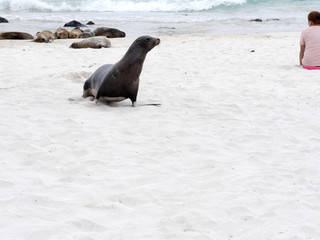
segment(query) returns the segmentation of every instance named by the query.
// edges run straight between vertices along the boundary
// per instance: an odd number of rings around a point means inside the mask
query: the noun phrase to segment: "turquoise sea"
[[[25,31],[33,34],[44,29],[54,30],[72,20],[77,20],[84,23],[92,21],[97,24],[88,28],[94,28],[100,26],[113,27],[121,29],[129,35],[136,36],[144,34],[156,35],[173,34],[230,33],[249,33],[272,32],[299,32],[307,27],[307,14],[311,11],[320,9],[320,0],[314,0],[90,0],[0,0],[0,16],[9,20],[9,24],[0,24],[0,31]],[[261,19],[262,22],[250,21],[254,19]]]

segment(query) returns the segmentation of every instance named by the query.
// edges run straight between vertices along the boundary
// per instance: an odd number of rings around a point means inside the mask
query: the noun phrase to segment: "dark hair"
[[[309,13],[308,16],[308,21],[310,21],[314,23],[315,24],[320,24],[320,13],[317,11],[313,11]]]

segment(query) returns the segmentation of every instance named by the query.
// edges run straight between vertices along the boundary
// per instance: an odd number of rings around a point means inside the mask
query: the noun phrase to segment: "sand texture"
[[[130,99],[110,106],[81,98],[84,81],[101,65],[118,61],[133,42],[134,38],[111,39],[112,47],[107,49],[72,49],[68,47],[76,40],[56,40],[52,43],[36,43],[29,41],[0,41],[0,150],[0,237],[6,240],[144,240],[207,240],[320,240],[320,89],[320,71],[305,70],[298,65],[300,33],[278,33],[280,34],[162,36],[160,44],[149,53],[144,64],[136,107],[131,107]],[[145,106],[152,103],[160,103],[162,106]]]

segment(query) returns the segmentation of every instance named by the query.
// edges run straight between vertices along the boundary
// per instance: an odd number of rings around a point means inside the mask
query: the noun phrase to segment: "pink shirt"
[[[305,49],[304,56],[302,60],[302,64],[304,65],[311,66],[320,66],[320,26],[310,26],[310,27],[306,29],[301,33],[300,44],[301,45],[305,45]]]

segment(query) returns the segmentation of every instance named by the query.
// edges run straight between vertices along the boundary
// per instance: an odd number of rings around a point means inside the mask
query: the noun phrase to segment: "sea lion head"
[[[159,44],[160,44],[160,39],[158,38],[154,38],[150,36],[142,36],[138,38],[137,38],[134,43],[145,49],[148,52],[153,49],[153,48]]]
[[[70,47],[71,48],[79,48],[79,44],[76,42],[75,42],[71,44]]]
[[[69,33],[66,29],[60,28],[58,28],[54,33],[55,37],[58,39],[67,39],[69,35]]]

